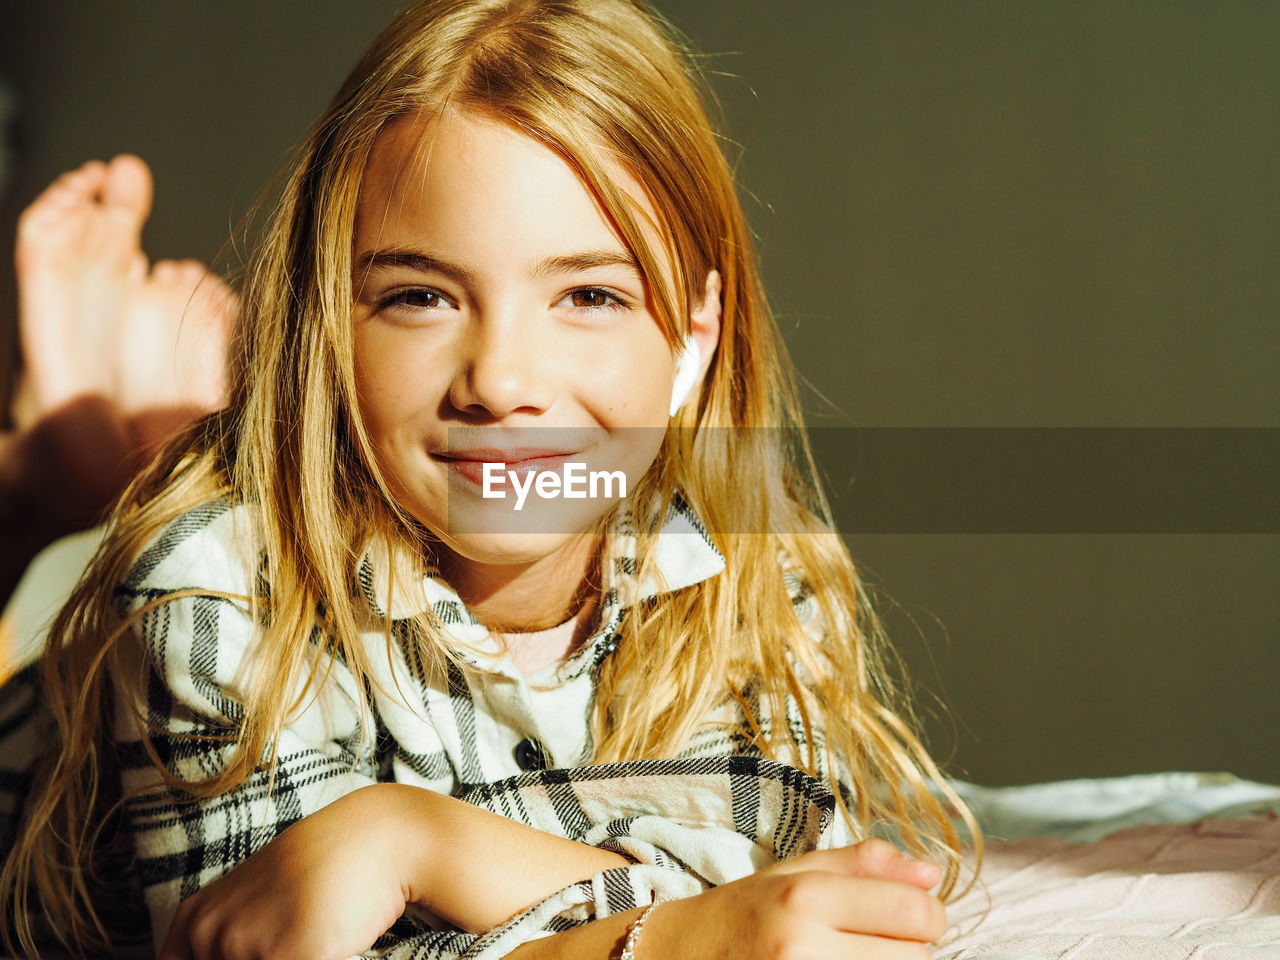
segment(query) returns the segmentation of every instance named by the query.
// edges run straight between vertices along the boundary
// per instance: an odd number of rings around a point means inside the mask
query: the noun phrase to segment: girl
[[[247,283],[230,405],[175,443],[123,499],[99,556],[55,626],[43,676],[56,749],[40,772],[3,880],[23,947],[32,952],[37,898],[68,946],[95,949],[110,933],[93,885],[117,840],[131,843],[161,957],[347,956],[375,947],[400,957],[918,956],[944,931],[941,902],[957,882],[959,838],[931,783],[957,803],[895,705],[880,659],[880,631],[847,553],[829,526],[802,430],[790,370],[760,287],[744,217],[686,60],[649,14],[628,0],[428,0],[404,12],[372,46],[300,151]],[[945,869],[864,838],[887,828],[916,856],[943,855]],[[571,494],[574,467],[594,479],[584,496]]]

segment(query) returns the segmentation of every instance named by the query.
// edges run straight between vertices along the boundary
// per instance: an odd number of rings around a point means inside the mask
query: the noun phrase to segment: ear
[[[720,336],[722,303],[721,305],[722,283],[719,271],[712,269],[707,275],[702,302],[692,311],[691,318],[690,335],[697,344],[701,360],[696,382],[700,384],[705,377],[713,358]]]
[[[669,411],[670,416],[675,416],[690,396],[694,394],[704,379],[718,343],[721,321],[721,284],[718,272],[712,270],[708,275],[701,303],[692,311],[690,319],[690,332],[686,334],[682,349],[677,359]]]

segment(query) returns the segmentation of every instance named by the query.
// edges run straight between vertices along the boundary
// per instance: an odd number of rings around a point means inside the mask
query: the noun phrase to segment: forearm
[[[726,928],[712,930],[708,939],[708,929],[716,924],[716,913],[706,909],[700,896],[663,902],[647,919],[632,943],[636,953],[645,960],[681,960],[692,957],[702,960],[720,960],[724,955],[721,948],[733,940]],[[590,922],[544,938],[527,942],[506,955],[505,960],[618,960],[632,925],[648,908],[642,907]],[[729,956],[738,956],[735,949]]]
[[[640,916],[644,907],[617,914],[576,927],[551,936],[527,942],[506,955],[506,960],[616,960],[620,955],[630,925]],[[650,949],[644,955],[658,957]]]
[[[570,885],[605,870],[628,865],[629,861],[615,853],[552,835],[450,797],[407,785],[386,783],[366,789],[377,791],[377,803],[386,807],[387,823],[403,833],[401,873],[406,901],[417,903],[461,929],[476,932],[490,930],[529,906]]]

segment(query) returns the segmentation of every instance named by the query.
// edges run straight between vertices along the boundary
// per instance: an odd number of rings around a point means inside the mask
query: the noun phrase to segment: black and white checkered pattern
[[[739,709],[731,701],[678,759],[590,766],[589,717],[600,665],[618,645],[618,626],[628,605],[666,590],[679,590],[721,572],[725,562],[688,508],[676,504],[656,547],[663,585],[635,582],[634,537],[624,519],[614,531],[613,576],[592,638],[565,663],[525,678],[443,581],[430,576],[415,589],[388,596],[389,575],[370,552],[356,576],[370,606],[368,641],[374,675],[368,690],[377,737],[360,735],[362,692],[341,662],[280,735],[272,774],[259,770],[228,794],[195,804],[169,794],[130,802],[126,819],[158,944],[179,902],[233,867],[293,823],[363,785],[394,779],[455,796],[550,833],[613,849],[634,862],[564,889],[483,937],[402,922],[378,946],[391,958],[501,957],[521,942],[652,901],[695,893],[809,849],[849,842],[826,785],[789,765],[763,759],[743,740],[721,732]],[[197,508],[177,520],[145,550],[116,593],[124,615],[181,590],[194,594],[169,599],[140,617],[135,630],[141,666],[148,678],[145,707],[152,741],[170,771],[187,780],[204,779],[222,768],[243,713],[242,702],[256,629],[243,598],[264,589],[263,558],[253,550],[244,511],[221,501]],[[451,668],[442,676],[420,659],[411,618],[429,605],[473,669]],[[134,716],[122,705],[114,722],[126,791],[155,781]],[[0,697],[0,749],[15,748],[31,730],[21,701],[31,690],[24,677]],[[13,809],[25,786],[19,764],[0,774],[0,801]],[[805,611],[812,605],[798,580],[788,577],[795,602]],[[392,656],[386,657],[386,613],[392,620]]]

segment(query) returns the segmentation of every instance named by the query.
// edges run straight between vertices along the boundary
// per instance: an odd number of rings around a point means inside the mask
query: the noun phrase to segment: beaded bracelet
[[[656,899],[653,903],[648,906],[632,924],[629,929],[619,960],[635,960],[634,948],[638,941],[641,930],[648,917],[662,900]]]

